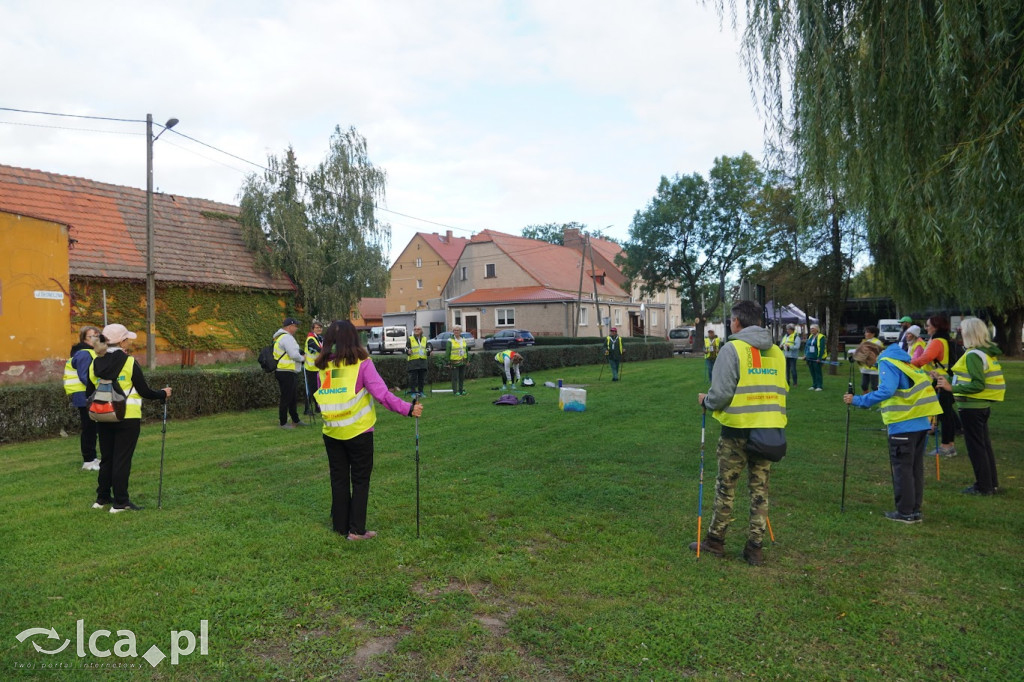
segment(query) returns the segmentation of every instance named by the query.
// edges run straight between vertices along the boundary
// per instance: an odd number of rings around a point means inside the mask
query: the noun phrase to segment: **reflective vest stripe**
[[[281,344],[281,339],[287,334],[282,334],[275,339],[274,343],[273,352],[276,359],[277,357],[277,370],[286,371],[294,371],[296,367],[296,363],[284,350]]]
[[[356,404],[366,396],[368,393],[365,388],[356,393],[351,399],[341,403],[326,404],[322,401],[317,401],[321,403],[321,411],[326,412],[339,412],[352,409]]]
[[[361,365],[369,360],[361,360],[352,365],[337,364],[333,362],[319,372],[319,381],[320,387],[314,395],[321,408],[324,435],[339,440],[349,440],[367,431],[374,426],[376,420],[374,402],[368,390],[364,387],[356,393],[355,389]]]
[[[357,422],[367,414],[374,410],[372,403],[368,403],[357,412],[347,419],[338,420],[328,419],[324,419],[324,425],[328,427],[336,428],[348,426]],[[321,409],[322,413],[327,413],[330,406],[321,405]]]

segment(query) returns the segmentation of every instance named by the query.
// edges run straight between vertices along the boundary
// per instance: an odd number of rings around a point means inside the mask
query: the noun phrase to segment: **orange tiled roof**
[[[466,244],[470,241],[468,238],[460,237],[453,237],[450,230],[443,236],[436,233],[418,233],[423,240],[451,267],[454,268],[460,257]]]
[[[622,247],[618,244],[614,242],[596,237],[591,237],[590,242],[595,251],[602,256],[607,259],[610,263],[615,264],[615,257],[623,251]]]
[[[146,191],[142,190],[34,170],[0,165],[0,210],[25,214],[69,225],[71,238],[75,240],[68,252],[71,276],[139,280],[146,279]],[[252,252],[244,244],[237,221],[216,216],[238,216],[239,207],[207,200],[154,193],[153,205],[155,280],[162,282],[225,286],[278,291],[293,290],[295,285],[285,275],[270,275],[256,268]]]
[[[576,250],[542,241],[510,235],[490,230],[485,230],[471,237],[471,242],[492,242],[536,280],[541,286],[556,290],[567,291],[577,291],[579,287],[580,261],[581,254]],[[598,296],[629,296],[624,290],[608,278],[603,284],[597,284]],[[593,293],[593,280],[584,282],[584,290]],[[586,270],[590,271],[589,260],[586,264]]]
[[[548,302],[573,301],[577,300],[576,296],[539,286],[531,287],[514,287],[477,290],[448,301],[449,305],[470,305],[521,302]],[[590,300],[588,295],[583,296]]]
[[[358,313],[363,320],[372,319],[381,319],[385,311],[386,298],[362,298],[357,305]]]

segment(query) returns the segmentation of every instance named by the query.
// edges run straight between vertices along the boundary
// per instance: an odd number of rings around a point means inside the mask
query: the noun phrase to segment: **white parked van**
[[[899,338],[902,327],[898,319],[879,319],[878,324],[879,333],[878,336],[885,344],[890,344],[896,342]]]
[[[389,354],[395,352],[403,352],[406,346],[407,338],[408,334],[406,328],[402,326],[389,326],[385,327],[372,327],[367,342],[367,352],[380,354],[384,353]]]

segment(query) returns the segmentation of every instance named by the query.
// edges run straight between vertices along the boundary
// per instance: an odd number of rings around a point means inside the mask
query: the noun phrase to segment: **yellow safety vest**
[[[880,357],[879,361],[888,363],[909,377],[914,382],[910,388],[897,390],[892,397],[882,401],[879,407],[884,424],[910,420],[915,418],[941,414],[943,411],[931,382],[931,378],[926,372],[907,363],[887,357]]]
[[[621,355],[623,352],[623,344],[621,336],[617,336],[613,339],[610,335],[606,339],[606,350],[610,352],[616,344],[617,340],[618,350]]]
[[[360,367],[365,360],[361,360],[353,365],[340,364],[333,362],[325,369],[319,372],[320,387],[314,395],[320,407],[323,421],[323,434],[338,440],[349,440],[363,433],[375,425],[376,419],[373,399],[365,386],[357,393],[355,389]]]
[[[316,359],[317,359],[322,348],[322,340],[311,332],[306,339],[305,352],[304,369],[313,372],[317,371],[315,364]]]
[[[936,339],[942,343],[943,350],[939,360],[933,362],[929,362],[921,368],[927,372],[935,371],[937,369],[946,369],[949,365],[949,344],[947,339]]]
[[[704,351],[704,355],[705,359],[717,358],[718,353],[721,345],[721,338],[716,336],[715,338],[706,340]]]
[[[780,349],[774,345],[768,350],[763,352],[743,341],[734,339],[728,342],[734,346],[738,356],[739,378],[735,393],[729,405],[713,412],[713,417],[723,425],[736,428],[783,428],[787,425],[786,400],[788,388],[785,378],[785,358]]]
[[[792,333],[784,336],[782,340],[782,344],[790,346],[790,350],[792,350],[792,346],[795,344],[797,337],[796,331]]]
[[[418,360],[423,360],[427,359],[427,343],[425,337],[420,337],[419,341],[415,336],[409,337],[410,351],[408,358],[409,361]]]
[[[913,344],[908,347],[908,353],[913,359],[916,349],[920,348],[923,352],[927,344],[921,339],[917,338]]]
[[[861,363],[861,372],[869,374],[878,374],[878,364],[868,365]],[[865,339],[865,342],[878,346],[884,347],[884,343],[876,337],[869,339]]]
[[[128,356],[126,361],[119,374],[116,380],[125,396],[125,419],[141,419],[142,399],[140,395],[133,390],[132,376],[135,363],[133,356]],[[89,374],[90,382],[95,386],[98,382],[98,377],[94,374],[95,363],[90,363]]]
[[[985,387],[981,392],[969,394],[961,394],[957,397],[988,400],[1000,402],[1004,400],[1005,392],[1005,378],[1000,365],[995,357],[990,356],[981,350],[971,348],[963,355],[953,367],[954,376],[953,383],[969,383],[971,378],[968,372],[966,358],[971,353],[975,353],[982,359],[984,368],[984,381]]]
[[[457,338],[453,336],[449,340],[451,346],[450,361],[455,365],[460,365],[464,363],[468,356],[467,343],[465,339],[461,337]]]
[[[278,358],[276,369],[280,371],[295,371],[296,364],[285,351],[281,344],[281,340],[287,333],[277,337],[274,342],[273,351],[275,358]]]
[[[63,379],[64,390],[67,395],[86,391],[86,387],[82,382],[76,370],[72,365],[73,355],[65,364]],[[96,352],[91,349],[82,349],[87,350],[90,355],[90,363],[96,356]]]
[[[504,361],[507,356],[511,363],[511,356],[513,351],[508,350],[504,350],[495,355],[495,361],[504,365]]]

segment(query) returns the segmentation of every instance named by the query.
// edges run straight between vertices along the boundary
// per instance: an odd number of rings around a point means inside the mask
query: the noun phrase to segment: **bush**
[[[179,419],[277,406],[279,396],[277,383],[273,375],[256,368],[217,368],[219,369],[159,370],[146,373],[146,383],[155,388],[170,385],[174,391],[168,406],[168,418]],[[31,386],[0,386],[0,443],[15,442],[55,436],[61,432],[78,433],[79,418],[59,383]],[[525,358],[522,372],[529,373],[558,368],[601,363],[606,360],[599,339],[586,338],[585,343],[515,349]],[[408,387],[407,359],[403,356],[374,356],[373,361],[379,373],[389,387],[404,389]],[[496,351],[471,352],[466,379],[500,376],[502,367],[493,360]],[[626,356],[628,362],[672,357],[671,345],[664,342],[631,343]],[[444,385],[450,381],[450,371],[444,366],[443,353],[431,355],[427,382]],[[143,421],[162,420],[162,404],[158,401],[144,400],[143,405]],[[299,385],[299,403],[303,401],[303,389]]]

